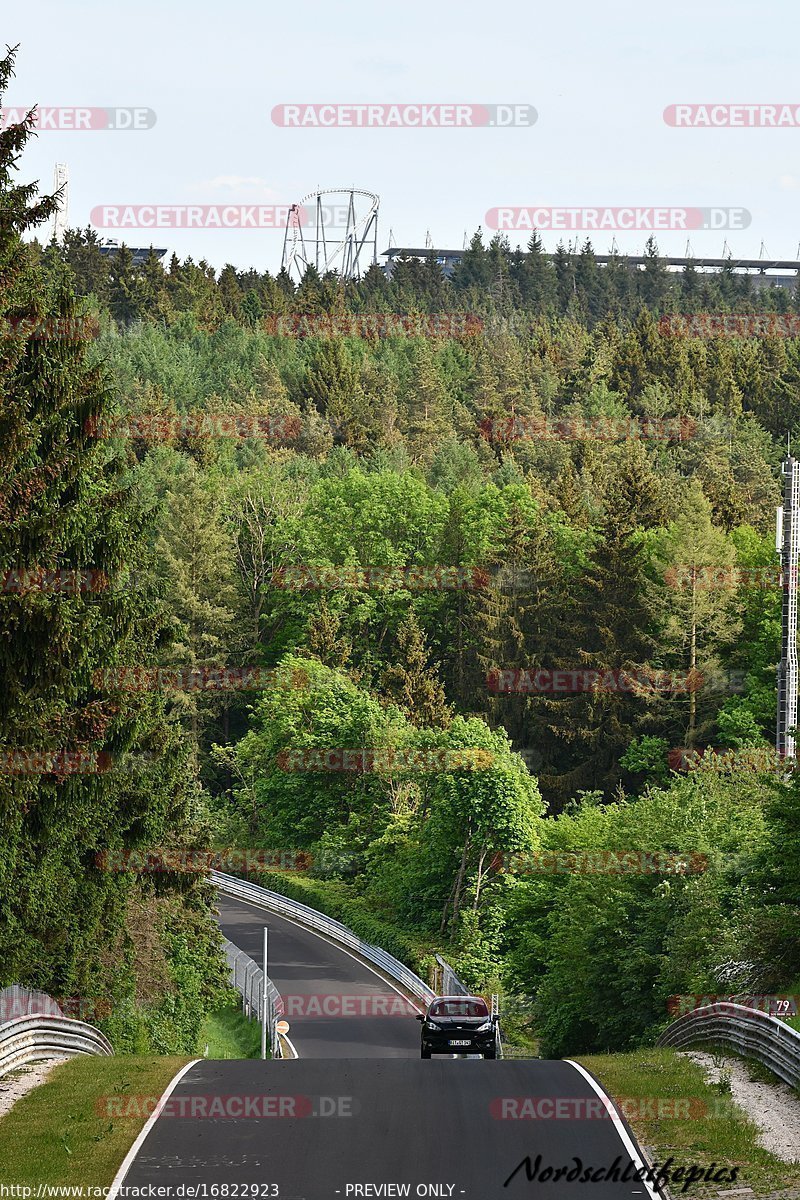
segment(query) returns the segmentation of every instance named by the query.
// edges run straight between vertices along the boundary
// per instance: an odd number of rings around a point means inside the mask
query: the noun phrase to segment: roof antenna
[[[765,246],[765,243],[762,239],[761,246],[759,254],[760,259],[766,255],[769,256]]]
[[[686,246],[685,251],[685,257],[688,259],[693,258],[693,254],[691,246],[690,239],[687,238]]]

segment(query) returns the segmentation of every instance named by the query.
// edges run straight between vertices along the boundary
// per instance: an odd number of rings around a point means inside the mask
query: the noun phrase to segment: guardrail
[[[706,1043],[728,1047],[744,1057],[755,1059],[792,1087],[800,1087],[800,1034],[782,1021],[759,1010],[732,1003],[724,1003],[701,1007],[676,1019],[659,1037],[657,1044],[677,1048]]]
[[[248,1017],[254,1017],[261,1022],[263,1018],[263,997],[264,975],[263,970],[248,956],[231,942],[226,939],[223,944],[223,950],[231,972],[231,983],[243,998],[243,1010]],[[268,1039],[273,1059],[281,1057],[280,1040],[277,1029],[277,1022],[283,1016],[284,1007],[282,998],[272,980],[267,977],[267,1010],[266,1015],[269,1034]]]
[[[323,934],[331,940],[349,948],[378,967],[398,983],[411,995],[426,1005],[435,997],[435,992],[407,966],[382,949],[363,941],[351,930],[340,922],[321,913],[316,910],[273,891],[226,874],[211,871],[211,880],[222,893],[248,902],[285,917]]]
[[[33,1014],[16,1018],[0,1025],[0,1077],[26,1063],[55,1055],[70,1056],[85,1054],[111,1056],[114,1052],[110,1042],[99,1030],[81,1021],[63,1017],[38,1014]]]

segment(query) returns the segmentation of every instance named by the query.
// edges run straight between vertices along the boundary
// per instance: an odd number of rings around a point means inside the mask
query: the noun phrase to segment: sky
[[[84,227],[104,205],[289,205],[318,188],[359,187],[380,195],[379,250],[395,245],[460,248],[496,207],[627,207],[747,210],[746,229],[663,229],[655,235],[662,253],[695,255],[719,256],[726,247],[737,256],[796,259],[800,240],[800,81],[796,68],[800,7],[785,0],[675,0],[670,6],[631,0],[545,4],[523,0],[488,5],[472,0],[408,0],[393,6],[360,0],[276,2],[272,0],[140,0],[134,8],[90,0],[39,0],[35,5],[7,7],[2,16],[2,42],[21,47],[5,106],[140,108],[155,112],[155,124],[141,129],[43,129],[25,152],[20,177],[51,188],[55,162],[69,165],[69,225]],[[535,124],[507,127],[413,128],[281,127],[271,117],[276,104],[528,104],[537,110]],[[279,270],[284,240],[280,228],[97,229],[132,245],[156,244],[214,265]],[[781,127],[673,127],[663,113],[671,104],[786,104],[797,114],[797,125]],[[590,237],[597,251],[641,252],[647,230],[542,231],[545,248]],[[529,231],[510,231],[511,245],[526,244]]]

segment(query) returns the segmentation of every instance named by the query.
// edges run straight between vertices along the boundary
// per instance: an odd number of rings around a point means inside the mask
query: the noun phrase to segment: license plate
[[[450,1046],[469,1046],[471,1043],[469,1039],[462,1039],[460,1040],[450,1040],[449,1043]]]

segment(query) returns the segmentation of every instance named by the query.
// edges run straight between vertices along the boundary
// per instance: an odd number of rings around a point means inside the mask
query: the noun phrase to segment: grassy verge
[[[207,1045],[208,1049],[206,1056],[210,1059],[243,1059],[259,1057],[261,1048],[261,1027],[258,1022],[245,1016],[238,1005],[232,1005],[213,1012],[207,1016],[201,1029],[199,1054],[204,1054]]]
[[[0,1182],[26,1185],[39,1184],[109,1186],[118,1168],[158,1098],[182,1065],[191,1060],[181,1057],[109,1057],[82,1056],[56,1066],[47,1081],[20,1098],[0,1122]]]
[[[611,1056],[581,1056],[579,1061],[598,1078],[617,1101],[640,1140],[661,1163],[672,1156],[676,1166],[697,1164],[708,1168],[714,1163],[728,1171],[735,1166],[739,1167],[738,1180],[731,1187],[750,1187],[757,1193],[800,1185],[800,1164],[786,1164],[757,1145],[757,1128],[732,1102],[723,1087],[706,1084],[702,1068],[668,1049],[653,1049]],[[716,1195],[721,1185],[693,1185],[690,1195],[699,1197]],[[673,1185],[673,1195],[680,1196],[680,1185]]]

